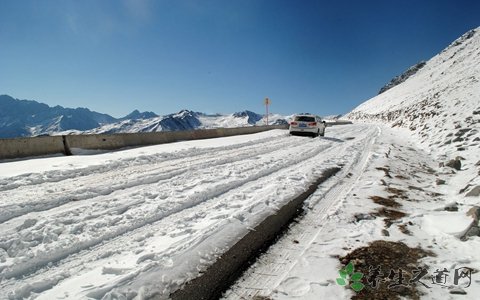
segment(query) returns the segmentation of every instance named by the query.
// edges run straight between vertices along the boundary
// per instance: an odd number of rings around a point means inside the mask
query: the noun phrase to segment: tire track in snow
[[[229,225],[230,221],[222,219],[217,222],[211,223],[201,231],[191,234],[186,237],[188,240],[168,248],[162,252],[161,257],[177,256],[185,250],[198,247],[200,243],[208,243],[207,240],[212,233],[220,230],[224,227]],[[329,165],[329,161],[334,158],[339,154],[343,155],[342,159],[347,161],[352,154],[352,150],[356,150],[355,148],[351,149],[348,147],[341,147],[340,154],[338,148],[329,148],[321,152],[314,156],[282,170],[276,173],[292,174],[299,170],[305,170],[323,160],[323,166],[322,170],[337,166],[334,159],[333,165]],[[280,177],[273,178],[270,176],[257,181],[245,184],[251,186],[252,190],[250,195],[258,201],[254,203],[250,206],[256,206],[272,199],[269,195],[265,198],[265,193],[262,193],[262,186],[268,186],[267,181],[275,180],[281,186],[287,183],[278,180]],[[202,210],[211,211],[218,211],[218,203],[212,199],[212,201],[208,201],[201,204]],[[226,197],[223,194],[221,199],[214,199],[224,202],[227,206],[233,202],[231,211],[235,211],[236,207],[234,201],[234,197]],[[188,212],[185,210],[180,212],[176,219],[189,219],[188,214],[195,214],[195,211]],[[161,270],[155,270],[160,274],[155,273],[157,278],[162,277],[162,282],[167,281],[163,276],[168,278],[168,274],[163,274]],[[272,214],[278,210],[274,206],[269,208]],[[300,189],[290,197],[294,197],[304,190]],[[184,263],[181,258],[176,261],[176,265]],[[245,187],[241,186],[234,190],[242,189],[245,192]],[[231,215],[228,211],[226,213],[218,212],[218,214]],[[175,287],[179,283],[174,280],[172,283]],[[105,293],[106,287],[100,295],[100,299]],[[259,210],[265,210],[264,206],[256,208]],[[172,291],[170,291],[166,294],[162,294],[166,298]],[[364,139],[356,141],[361,144]],[[116,288],[114,284],[110,289]],[[248,208],[242,208],[243,212]],[[201,218],[196,222],[202,222]],[[239,218],[239,220],[244,220],[244,218]],[[163,290],[160,285],[159,290]],[[138,281],[142,282],[143,278]],[[180,265],[179,269],[183,268]],[[307,148],[309,145],[305,145]]]
[[[226,188],[225,193],[221,193],[217,196],[213,195],[199,204],[209,206],[202,210],[217,211],[219,204],[216,200],[222,200],[226,206],[232,202],[227,198],[220,199],[216,198],[234,190],[243,189],[245,185],[250,185],[251,193],[259,190],[258,186],[263,184],[257,180],[262,179],[267,181],[272,180],[270,175],[282,171],[287,174],[296,169],[298,164],[306,165],[311,164],[310,161],[317,158],[322,153],[319,148],[310,148],[308,142],[298,146],[308,148],[308,152],[303,155],[299,155],[290,162],[264,171],[260,174],[255,175],[255,177],[240,183],[232,185],[233,189]],[[173,253],[177,253],[182,252],[190,247],[205,240],[209,233],[216,231],[225,223],[225,219],[219,218],[207,228],[191,235],[187,237],[188,241],[183,240],[178,242],[166,249],[163,255],[169,256]],[[195,206],[180,209],[174,214],[181,214],[181,216],[170,215],[169,219],[179,219],[184,221],[189,219],[202,222],[203,217],[187,216],[192,213],[195,215]],[[102,292],[105,288],[92,293],[96,298],[100,299],[107,292]],[[92,247],[89,252],[77,253],[80,255],[84,254],[92,258],[91,251],[97,250]],[[167,233],[176,229],[174,224],[169,224],[170,228],[166,229]],[[128,237],[121,235],[112,239],[120,240]],[[148,260],[156,256],[148,254]],[[101,244],[97,244],[97,249],[104,246]],[[132,242],[122,241],[120,245]],[[324,145],[325,149],[330,148],[330,145]],[[251,209],[255,204],[244,209]],[[237,207],[230,207],[236,212]],[[156,224],[146,224],[146,226],[153,226]],[[134,232],[126,232],[131,236]],[[82,258],[81,261],[85,262],[87,259]],[[153,228],[148,230],[159,231]],[[77,256],[75,260],[80,260]],[[142,229],[139,227],[134,230]],[[22,274],[24,276],[28,277],[28,275]],[[113,243],[116,241],[108,241]],[[303,188],[300,186],[300,190]]]
[[[47,182],[38,185],[22,187],[2,193],[2,199],[16,199],[19,193],[24,196],[21,203],[4,204],[9,201],[0,201],[0,223],[5,222],[14,218],[33,212],[40,212],[73,202],[89,199],[103,195],[108,195],[116,191],[135,187],[141,185],[152,184],[159,181],[167,180],[184,173],[189,169],[195,169],[225,164],[246,159],[252,156],[265,154],[276,150],[285,142],[285,138],[274,140],[269,140],[258,150],[258,144],[242,146],[238,148],[228,149],[222,153],[219,149],[220,155],[205,153],[189,153],[195,156],[182,157],[172,160],[162,160],[159,165],[138,165],[128,168],[128,174],[122,174],[116,169],[101,173],[95,173],[88,175],[83,175],[79,178],[67,178],[62,182],[66,185],[70,185],[73,189],[55,191],[61,182]],[[97,177],[101,176],[100,183]]]
[[[38,173],[34,172],[6,178],[0,178],[0,191],[6,191],[26,186],[39,185],[45,183],[57,183],[69,179],[79,179],[82,177],[106,173],[112,171],[119,173],[121,169],[127,169],[135,167],[140,167],[175,160],[190,159],[194,160],[194,156],[208,156],[215,152],[234,151],[239,151],[243,149],[255,148],[260,143],[270,143],[281,144],[286,137],[279,140],[277,136],[237,144],[219,147],[197,148],[191,148],[182,150],[178,152],[170,153],[142,155],[138,157],[124,159],[113,161],[109,160],[104,164],[91,166],[80,168],[64,170],[55,170]]]
[[[319,149],[306,147],[303,145],[295,145],[296,148],[308,148],[300,155],[293,157],[289,154],[291,150],[292,146],[287,149],[277,149],[275,153],[285,152],[282,159],[278,159],[273,163],[267,160],[263,163],[263,169],[259,169],[257,161],[253,160],[250,163],[250,175],[245,178],[241,178],[233,181],[222,182],[205,187],[204,191],[186,197],[182,200],[175,201],[174,206],[168,208],[165,212],[157,203],[155,205],[157,209],[152,210],[148,209],[141,221],[137,222],[133,221],[113,229],[116,224],[110,224],[109,229],[106,233],[95,236],[90,239],[78,242],[71,241],[67,244],[60,245],[59,249],[48,249],[51,250],[43,253],[39,251],[32,258],[28,254],[24,260],[18,258],[15,264],[4,268],[0,274],[5,278],[10,278],[24,276],[48,264],[55,263],[73,254],[92,247],[101,243],[160,220],[168,216],[193,207],[207,200],[221,195],[234,188],[259,179],[259,178],[267,176],[291,165],[293,165],[318,154]],[[15,239],[15,235],[21,234],[21,232],[15,232],[14,235],[4,236],[0,240],[0,245],[17,241],[24,242],[21,237]],[[63,224],[60,226],[53,226],[53,228],[43,228],[43,235],[48,234],[45,230],[52,232],[52,237],[55,231],[69,225]],[[99,213],[96,217],[106,218],[104,213]],[[241,164],[236,162],[238,166],[244,166],[244,160]],[[34,228],[26,228],[25,231],[30,231]],[[35,237],[27,236],[28,239],[35,239]],[[211,170],[218,166],[210,166]],[[330,145],[324,145],[325,149]],[[54,224],[46,224],[50,226]],[[245,169],[241,171],[244,173]]]
[[[272,297],[271,292],[279,287],[289,279],[288,274],[295,266],[300,258],[321,233],[323,229],[322,225],[329,215],[329,211],[336,205],[340,203],[359,179],[365,169],[370,157],[372,148],[381,130],[377,127],[371,127],[371,133],[363,140],[357,141],[356,145],[364,145],[361,151],[354,153],[356,159],[348,161],[343,169],[337,176],[340,180],[328,182],[323,189],[319,190],[311,196],[309,203],[310,211],[299,220],[299,225],[292,226],[284,237],[261,257],[257,261],[226,293],[223,299],[234,300],[267,297]],[[292,245],[292,234],[299,244]],[[268,264],[261,263],[268,260]]]
[[[314,148],[312,143],[319,140],[296,138],[287,139],[296,145],[283,145],[283,148],[306,149],[311,152],[316,149],[318,153],[309,152],[312,156],[308,161],[301,161],[296,165],[285,166],[270,174],[266,173],[264,177],[256,179],[252,177],[252,181],[246,181],[240,186],[223,187],[226,192],[214,198],[206,197],[206,200],[188,208],[179,209],[176,213],[154,222],[128,231],[123,234],[113,237],[109,240],[92,246],[86,251],[81,251],[65,257],[49,267],[44,267],[52,261],[48,259],[48,252],[44,253],[46,258],[38,267],[38,274],[29,269],[22,278],[22,284],[28,285],[28,281],[33,284],[39,280],[37,276],[43,277],[46,273],[53,274],[50,278],[57,278],[62,271],[58,271],[57,266],[70,265],[63,270],[83,270],[85,262],[93,262],[106,255],[110,251],[116,252],[108,249],[121,249],[131,244],[135,247],[140,247],[136,241],[139,235],[145,235],[145,232],[153,232],[164,231],[176,234],[174,230],[180,231],[175,221],[165,225],[167,218],[171,221],[179,218],[188,221],[189,214],[193,222],[201,222],[208,216],[195,216],[198,206],[204,206],[208,214],[215,213],[218,218],[213,224],[211,228],[196,232],[185,233],[185,238],[173,243],[165,252],[169,255],[186,249],[191,246],[202,242],[208,234],[221,227],[226,221],[221,215],[235,214],[239,219],[243,219],[242,213],[248,216],[248,210],[255,209],[259,204],[246,199],[248,205],[242,208],[236,206],[235,200],[237,195],[244,193],[246,189],[250,189],[249,193],[255,195],[260,192],[262,183],[279,180],[278,173],[282,173],[287,175],[292,174],[300,168],[314,164],[322,160],[326,162],[334,156],[336,150],[331,148],[320,152],[320,148]],[[4,280],[1,285],[3,291],[12,290],[12,284],[15,285],[15,280],[13,279]],[[301,160],[303,160],[302,151],[294,151]],[[148,260],[141,263],[144,267],[148,269]],[[327,138],[319,141],[329,142],[336,140]],[[329,143],[334,146],[342,145],[335,143]],[[275,158],[281,161],[284,156]],[[268,161],[264,167],[268,169]],[[263,147],[259,143],[258,148]],[[213,187],[209,184],[208,188]]]

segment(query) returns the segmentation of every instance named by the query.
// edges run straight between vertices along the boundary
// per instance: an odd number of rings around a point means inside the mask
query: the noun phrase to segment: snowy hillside
[[[415,74],[402,83],[367,101],[356,108],[345,117],[353,120],[364,121],[376,121],[389,124],[393,127],[404,127],[410,129],[418,137],[423,145],[437,154],[450,154],[456,151],[461,151],[470,146],[477,149],[480,142],[479,128],[480,124],[480,27],[468,32],[454,42],[439,54],[431,59]]]
[[[378,94],[380,94],[402,83],[415,74],[422,68],[425,66],[425,63],[426,62],[422,61],[409,68],[403,73],[401,75],[397,76],[391,80],[391,81],[381,88]]]
[[[367,101],[356,108],[346,117],[358,121],[383,123],[395,128],[406,128],[412,132],[414,139],[442,165],[455,163],[461,166],[462,172],[458,180],[460,188],[467,193],[475,186],[480,185],[480,179],[476,168],[480,162],[480,27],[466,33],[429,61],[415,74],[402,83]]]

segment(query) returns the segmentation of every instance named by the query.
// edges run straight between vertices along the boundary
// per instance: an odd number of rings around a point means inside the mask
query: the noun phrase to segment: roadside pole
[[[268,127],[268,113],[269,115],[268,110],[269,106],[271,103],[271,101],[267,96],[264,100],[264,104],[266,107],[266,124]]]

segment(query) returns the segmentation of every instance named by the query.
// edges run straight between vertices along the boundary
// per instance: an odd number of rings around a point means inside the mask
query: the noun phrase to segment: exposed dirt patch
[[[398,225],[399,230],[403,233],[407,235],[412,235],[410,231],[407,227],[409,224],[403,223],[405,224],[402,224]]]
[[[387,193],[388,192],[396,197],[400,198],[401,199],[408,199],[408,197],[405,190],[395,188],[391,187],[388,187],[387,189]]]
[[[391,178],[392,178],[390,174],[390,171],[388,167],[378,167],[375,169],[379,170],[384,171],[386,177]]]
[[[428,192],[427,195],[433,197],[437,197],[444,196],[444,194],[435,192]]]
[[[369,246],[355,249],[350,253],[339,259],[342,264],[346,265],[350,262],[354,263],[355,272],[360,272],[364,275],[361,282],[366,286],[351,298],[355,300],[360,299],[378,300],[382,299],[400,299],[400,297],[407,297],[411,299],[420,299],[420,294],[415,287],[419,282],[409,284],[409,281],[415,276],[414,271],[417,267],[424,267],[419,264],[418,260],[427,256],[436,256],[433,252],[424,250],[420,248],[411,248],[400,242],[379,241],[372,242]],[[404,285],[397,286],[399,270],[403,272]],[[373,268],[379,268],[380,273],[373,277]],[[394,272],[392,276],[391,270]]]
[[[401,206],[402,205],[391,198],[385,198],[378,196],[371,196],[370,199],[377,204],[388,207],[391,207],[396,208]]]
[[[354,215],[354,219],[356,223],[357,222],[364,220],[373,220],[377,217],[373,214],[375,213],[358,213]]]
[[[373,214],[373,215],[381,217],[384,217],[385,226],[388,228],[392,225],[391,224],[407,215],[406,213],[396,210],[390,209],[383,207],[379,209]]]
[[[427,174],[436,174],[436,171],[432,168],[426,165],[427,164],[422,164],[421,166],[423,170],[425,170]]]
[[[413,190],[420,191],[424,191],[424,189],[422,188],[410,185],[409,184],[408,189]]]
[[[259,295],[255,296],[251,299],[254,300],[272,300],[272,298],[263,296],[257,296]]]

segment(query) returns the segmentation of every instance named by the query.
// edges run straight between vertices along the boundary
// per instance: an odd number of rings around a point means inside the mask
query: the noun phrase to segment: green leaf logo
[[[363,278],[363,274],[359,272],[355,273],[351,275],[351,280],[354,281],[359,281]]]
[[[348,262],[350,263],[345,267],[345,269],[348,274],[352,274],[354,270],[354,264],[353,266],[352,262]]]
[[[356,282],[352,283],[350,287],[351,287],[354,291],[359,292],[364,288],[364,284],[363,284],[360,282]]]
[[[345,286],[347,284],[345,280],[342,278],[337,278],[336,280],[337,284],[341,286]]]
[[[355,268],[352,262],[349,262],[345,268],[340,269],[339,272],[340,277],[336,279],[337,284],[341,286],[347,286],[351,280],[350,288],[351,287],[355,292],[360,292],[365,286],[361,281],[363,277],[363,273],[359,272],[354,272]]]

